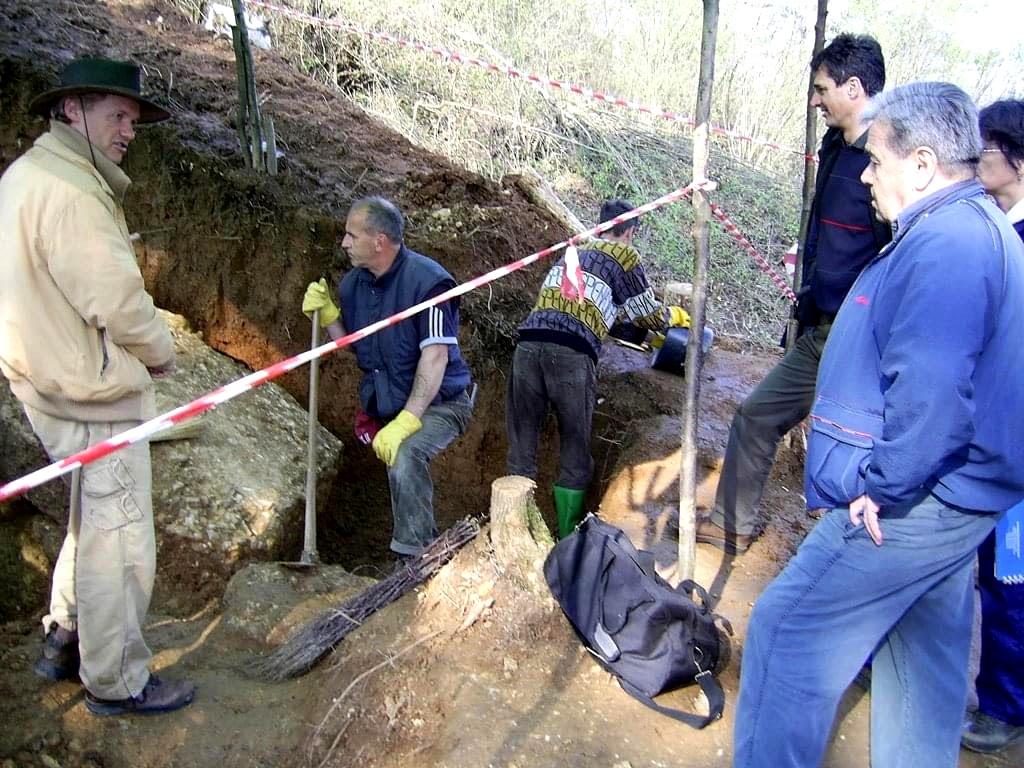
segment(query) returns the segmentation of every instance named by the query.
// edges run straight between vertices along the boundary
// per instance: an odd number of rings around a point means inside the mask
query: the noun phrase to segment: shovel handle
[[[305,494],[305,522],[303,551],[300,559],[305,563],[314,563],[318,559],[316,547],[316,496],[317,492],[318,408],[319,358],[314,358],[310,363],[310,376],[308,404],[307,460]],[[314,310],[312,314],[311,350],[319,346],[319,310]]]

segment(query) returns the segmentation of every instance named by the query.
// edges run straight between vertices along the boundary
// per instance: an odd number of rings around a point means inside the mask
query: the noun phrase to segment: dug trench
[[[0,134],[0,167],[9,164],[44,127],[25,112],[29,99],[50,84],[63,58],[113,45],[124,53],[145,50],[149,86],[177,109],[171,124],[141,130],[123,167],[135,181],[127,202],[127,218],[142,237],[137,252],[147,287],[158,305],[185,316],[211,346],[256,370],[309,347],[309,324],[298,309],[306,283],[324,276],[334,284],[349,264],[339,244],[347,205],[360,196],[375,193],[390,198],[407,214],[408,246],[439,259],[459,282],[563,239],[566,232],[551,215],[530,203],[512,178],[498,185],[453,166],[445,159],[419,149],[334,94],[301,77],[276,54],[257,53],[261,89],[272,95],[274,115],[286,154],[278,177],[260,176],[241,168],[232,121],[236,81],[230,46],[209,37],[172,7],[157,3],[55,3],[75,22],[51,28],[29,3],[7,3],[0,48],[0,99],[5,117]],[[503,452],[503,372],[510,356],[513,328],[528,306],[545,265],[538,265],[462,298],[462,346],[481,388],[470,432],[437,463],[439,522],[443,525],[464,511],[486,508],[488,485]],[[386,542],[377,535],[388,528],[386,483],[371,454],[349,449],[322,518],[324,556],[381,559]],[[327,358],[322,368],[319,413],[322,423],[350,444],[358,372],[348,351]],[[306,368],[280,378],[279,382],[302,403],[309,397]]]
[[[8,766],[447,766],[727,766],[730,762],[731,706],[724,721],[701,732],[687,731],[632,702],[587,656],[548,597],[500,578],[483,536],[433,582],[375,616],[306,677],[271,685],[249,674],[271,617],[294,627],[310,616],[288,600],[320,591],[336,601],[367,583],[326,566],[319,575],[284,574],[271,566],[244,571],[225,593],[226,572],[200,590],[187,562],[164,552],[157,592],[177,598],[155,602],[145,632],[156,652],[153,668],[198,680],[199,696],[189,709],[167,717],[96,721],[84,711],[81,688],[74,683],[47,684],[32,676],[45,575],[31,574],[15,619],[0,625],[0,761]],[[515,178],[491,183],[413,145],[336,94],[312,83],[276,53],[256,51],[256,69],[285,150],[280,174],[272,179],[241,168],[233,126],[235,78],[231,46],[204,33],[174,7],[152,0],[54,0],[43,12],[32,0],[4,0],[0,10],[0,171],[12,162],[44,127],[26,114],[30,97],[52,84],[60,66],[75,55],[98,54],[145,61],[148,87],[176,112],[173,122],[141,130],[124,165],[134,183],[127,200],[129,225],[142,235],[136,251],[146,284],[160,306],[185,316],[210,346],[256,370],[308,347],[309,325],[298,309],[305,285],[322,276],[334,283],[349,265],[337,243],[345,211],[351,200],[370,193],[391,197],[406,214],[409,246],[437,258],[461,281],[559,241],[568,233],[555,216],[531,202]],[[600,396],[594,428],[595,480],[587,505],[625,529],[670,572],[675,549],[682,378],[650,370],[641,354],[608,344],[601,366]],[[471,428],[434,463],[438,525],[487,512],[491,483],[505,468],[504,392],[515,327],[529,309],[545,268],[542,262],[463,297],[460,341],[480,388]],[[386,557],[391,517],[384,471],[371,453],[351,438],[358,372],[351,355],[341,350],[323,361],[319,417],[346,444],[336,483],[319,505],[319,539],[322,558],[357,573],[378,574]],[[810,527],[799,496],[800,450],[783,450],[762,504],[769,524],[751,553],[738,560],[699,547],[697,573],[736,627],[738,648],[751,603]],[[709,504],[732,411],[775,359],[724,340],[711,354],[704,377],[699,439],[699,504]],[[865,765],[866,704],[851,694],[827,765],[845,768]],[[542,443],[538,501],[552,522],[547,492],[556,472],[557,435],[550,423]],[[301,369],[277,380],[301,403],[308,397],[307,372]],[[721,677],[732,704],[739,673],[736,655]],[[20,503],[3,520],[26,521],[33,509]],[[692,690],[674,695],[673,704],[692,709]]]

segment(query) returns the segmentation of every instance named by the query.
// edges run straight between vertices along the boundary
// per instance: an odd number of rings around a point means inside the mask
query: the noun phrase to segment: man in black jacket
[[[886,76],[881,46],[871,36],[839,35],[812,60],[814,91],[810,104],[820,110],[828,128],[821,144],[815,194],[804,251],[804,280],[795,311],[799,325],[798,338],[792,348],[741,405],[733,419],[713,512],[698,519],[696,540],[735,554],[744,552],[756,536],[758,506],[781,437],[807,417],[813,398],[819,361],[835,315],[861,269],[892,238],[890,228],[875,217],[867,188],[859,180],[869,160],[864,150],[867,130],[860,117],[871,97],[882,90]]]

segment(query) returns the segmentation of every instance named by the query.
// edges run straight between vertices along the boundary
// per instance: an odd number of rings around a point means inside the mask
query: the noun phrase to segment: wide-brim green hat
[[[65,96],[89,93],[113,94],[130,98],[138,103],[140,110],[139,124],[154,123],[168,119],[171,115],[167,110],[141,95],[141,69],[132,63],[98,58],[80,58],[69,63],[62,72],[59,86],[43,93],[33,99],[29,106],[29,113],[46,117],[55,101]]]

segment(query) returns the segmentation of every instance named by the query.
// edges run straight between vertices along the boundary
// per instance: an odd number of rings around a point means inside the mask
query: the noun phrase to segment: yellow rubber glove
[[[669,314],[669,327],[672,328],[678,327],[689,328],[691,321],[689,314],[683,308],[678,306],[671,305],[667,307]]]
[[[650,343],[651,347],[655,349],[659,349],[663,346],[665,339],[665,334],[659,333],[654,333],[651,339]]]
[[[393,420],[380,430],[374,438],[372,444],[373,450],[379,459],[389,466],[394,464],[400,446],[405,439],[421,429],[422,423],[416,415],[407,410],[402,410]]]
[[[307,288],[302,305],[302,311],[307,317],[311,317],[314,311],[319,310],[319,326],[325,327],[337,321],[340,313],[338,308],[334,303],[331,297],[331,292],[324,277],[317,282],[311,282]]]

